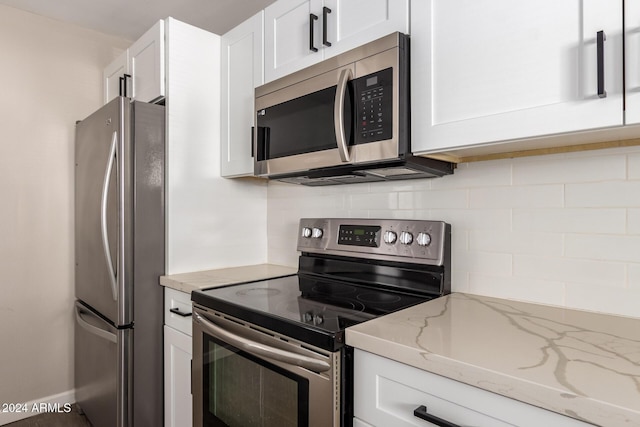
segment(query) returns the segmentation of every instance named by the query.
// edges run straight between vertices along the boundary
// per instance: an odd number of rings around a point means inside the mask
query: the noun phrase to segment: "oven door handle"
[[[256,342],[237,335],[225,330],[207,319],[195,310],[193,312],[194,322],[200,324],[210,335],[249,353],[254,355],[266,357],[274,360],[305,368],[315,372],[325,372],[330,370],[331,366],[327,362],[298,354]]]

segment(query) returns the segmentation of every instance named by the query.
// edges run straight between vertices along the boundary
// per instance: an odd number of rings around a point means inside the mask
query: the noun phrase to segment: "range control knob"
[[[413,241],[413,235],[409,232],[403,231],[400,235],[400,243],[406,245],[410,245]]]
[[[428,246],[431,242],[431,238],[430,234],[422,232],[420,232],[417,237],[416,241],[419,246]]]
[[[323,235],[323,230],[320,228],[318,228],[314,227],[312,231],[312,237],[315,238],[321,238]]]
[[[314,314],[313,320],[313,324],[315,325],[319,325],[323,324],[324,320],[323,316],[319,314],[315,315]]]
[[[383,237],[384,242],[388,244],[392,244],[396,242],[397,238],[397,235],[394,231],[386,230]]]
[[[311,228],[307,227],[303,227],[302,229],[301,236],[305,238],[307,238],[311,237],[312,233],[312,232]]]

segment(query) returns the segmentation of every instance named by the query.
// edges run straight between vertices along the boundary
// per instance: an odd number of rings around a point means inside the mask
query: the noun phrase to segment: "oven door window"
[[[309,384],[308,380],[268,362],[205,335],[204,339],[203,370],[203,389],[204,426],[247,427],[308,427]]]

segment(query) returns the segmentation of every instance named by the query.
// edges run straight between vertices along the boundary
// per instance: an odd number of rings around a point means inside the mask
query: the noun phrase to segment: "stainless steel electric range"
[[[440,221],[352,219],[301,219],[298,230],[299,270],[295,275],[193,292],[193,392],[194,426],[223,426],[236,427],[269,426],[322,427],[351,426],[353,413],[352,349],[345,345],[345,328],[449,293],[450,289],[450,225]]]

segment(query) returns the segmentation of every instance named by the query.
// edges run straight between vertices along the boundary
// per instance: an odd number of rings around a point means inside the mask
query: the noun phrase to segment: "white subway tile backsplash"
[[[626,269],[624,263],[565,258],[561,257],[549,257],[522,255],[515,254],[513,261],[513,275],[518,277],[543,280],[582,283],[592,285],[601,285],[604,289],[613,288],[624,288],[626,280]]]
[[[640,207],[640,181],[606,181],[608,182],[580,184],[567,184],[565,189],[566,207]]]
[[[478,273],[489,274],[495,276],[512,276],[512,264],[513,255],[507,254],[486,252],[456,251],[452,251],[452,268],[459,270],[464,270],[473,273]]]
[[[472,188],[481,187],[503,186],[511,184],[511,160],[495,160],[491,161],[459,164],[453,175],[443,177],[431,180],[431,188],[436,189]]]
[[[455,292],[470,293],[469,285],[469,281],[468,280],[469,274],[466,270],[462,270],[452,269],[451,276],[451,292]]]
[[[470,240],[469,247],[471,251],[481,251],[549,256],[562,256],[564,251],[564,235],[559,233],[523,232],[476,230],[470,231]]]
[[[497,187],[473,189],[469,190],[470,208],[519,208],[534,207],[538,208],[551,207],[562,207],[564,203],[563,197],[565,188],[561,185],[554,185],[521,186],[517,187]]]
[[[446,208],[457,209],[468,207],[468,190],[432,190],[431,191],[411,192],[403,192],[399,193],[399,208],[406,210],[421,210],[435,208],[442,209]]]
[[[484,295],[500,298],[522,300],[540,303],[562,306],[565,301],[565,287],[563,282],[539,280],[522,278],[506,277],[500,277],[493,275],[487,275],[471,273],[469,279],[469,293]]]
[[[532,231],[566,233],[593,233],[624,234],[626,229],[626,209],[584,209],[572,208],[570,209],[513,209],[513,230],[518,231]]]
[[[441,220],[450,223],[455,229],[466,230],[511,230],[511,210],[507,209],[430,209],[428,219]]]
[[[636,263],[627,265],[628,271],[628,280],[629,288],[635,290],[640,291],[640,264]]]
[[[628,179],[635,180],[640,180],[640,153],[634,153],[628,155]]]
[[[596,154],[592,157],[569,157],[565,155],[551,156],[545,156],[517,159],[513,166],[513,185],[584,182],[591,182],[622,179],[626,179],[626,156],[621,154],[604,156]]]
[[[635,317],[640,317],[640,290],[636,289],[607,289],[596,284],[588,285],[581,283],[566,283],[566,305],[570,307],[598,312],[609,313]]]
[[[452,225],[452,290],[635,316],[640,316],[640,146],[615,149],[460,164],[453,175],[444,178],[321,187],[307,187],[274,182],[268,183],[268,262],[297,266],[297,225],[300,217],[355,217],[444,220]]]
[[[640,209],[627,209],[627,224],[628,228],[627,230],[628,234],[635,235],[640,234]]]
[[[348,197],[350,209],[361,209],[365,208],[370,209],[398,209],[398,193],[392,192],[388,193],[376,192],[369,193],[349,194]]]
[[[640,237],[613,235],[592,235],[570,234],[565,237],[566,250],[565,254],[567,257],[584,259],[603,260],[640,263]]]

